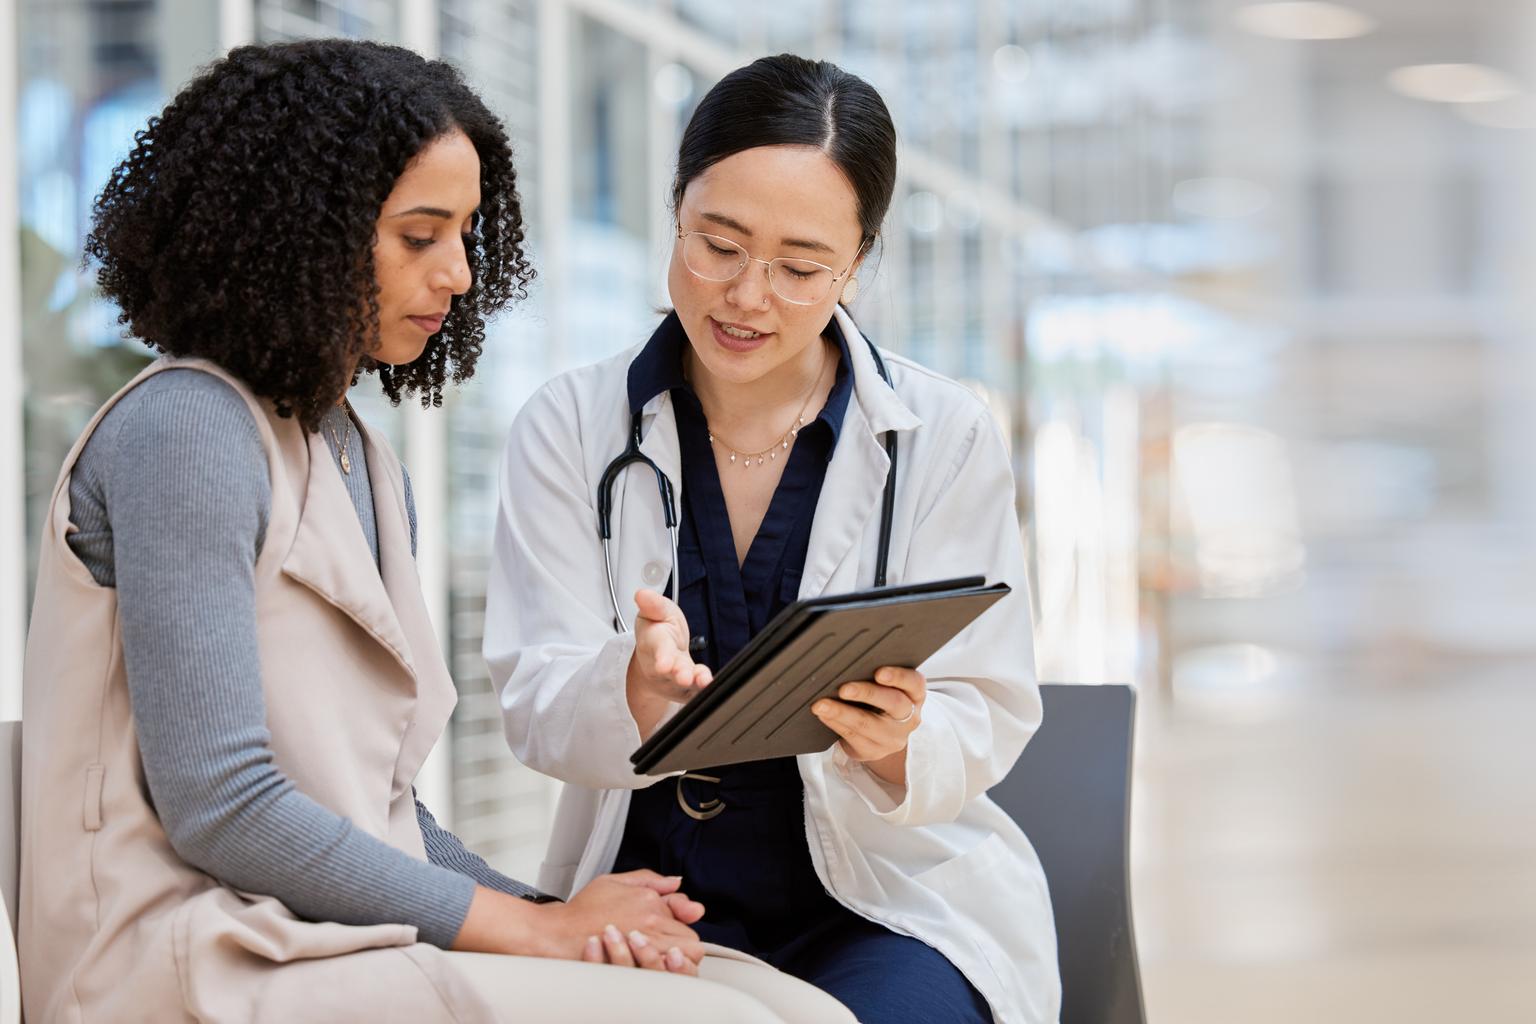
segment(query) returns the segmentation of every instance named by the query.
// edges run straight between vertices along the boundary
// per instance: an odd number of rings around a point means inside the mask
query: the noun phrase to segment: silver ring
[[[897,724],[904,724],[911,721],[915,715],[917,710],[917,704],[913,702],[907,714],[902,718],[891,718]]]

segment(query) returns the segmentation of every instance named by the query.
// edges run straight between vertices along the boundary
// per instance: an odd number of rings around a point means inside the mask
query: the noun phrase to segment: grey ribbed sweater
[[[186,861],[235,888],[275,896],[301,917],[355,924],[395,922],[416,925],[422,940],[447,948],[463,924],[476,882],[519,896],[536,891],[495,871],[438,825],[419,800],[416,808],[430,862],[421,862],[377,839],[300,793],[274,764],[266,724],[254,606],[254,566],[264,538],[271,501],[268,463],[250,410],[229,385],[197,370],[167,370],[142,383],[107,413],[81,454],[70,481],[71,547],[101,586],[116,586],[129,691],[151,799],[175,849]],[[352,472],[343,476],[377,563],[377,530],[362,443],[354,427],[347,444]],[[347,434],[344,410],[328,415],[322,431],[339,465],[337,439]],[[408,477],[406,493],[414,552],[416,524]]]

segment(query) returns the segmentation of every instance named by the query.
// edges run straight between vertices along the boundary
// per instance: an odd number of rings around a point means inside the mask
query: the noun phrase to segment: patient
[[[128,331],[165,355],[99,410],[64,463],[44,528],[26,666],[20,945],[26,1017],[33,1020],[496,1020],[765,1021],[849,1019],[814,990],[752,961],[708,955],[691,926],[705,910],[680,890],[680,879],[643,870],[602,876],[562,903],[494,870],[438,825],[413,793],[412,780],[447,724],[457,696],[431,627],[414,563],[416,523],[409,477],[384,440],[353,414],[344,397],[365,376],[391,398],[440,405],[445,385],[472,375],[488,316],[522,295],[532,275],[506,130],[451,67],[397,48],[341,40],[239,48],[204,71],[146,126],[97,199],[87,250]]]

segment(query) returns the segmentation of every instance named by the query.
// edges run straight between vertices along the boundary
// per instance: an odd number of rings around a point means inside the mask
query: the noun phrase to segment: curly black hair
[[[391,402],[413,392],[426,405],[440,405],[445,382],[468,379],[483,345],[486,317],[525,295],[534,273],[523,252],[524,226],[506,129],[451,66],[398,47],[344,39],[240,47],[207,67],[135,136],[135,145],[97,197],[85,258],[99,263],[98,285],[120,308],[120,322],[150,346],[173,355],[207,357],[311,430],[360,372],[376,371]],[[417,360],[401,367],[376,364],[368,357],[380,334],[372,249],[379,210],[407,165],[428,144],[456,128],[469,137],[480,159],[482,203],[468,261],[474,278]]]

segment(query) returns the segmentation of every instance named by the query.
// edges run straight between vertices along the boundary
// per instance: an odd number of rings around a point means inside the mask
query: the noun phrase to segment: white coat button
[[[642,578],[646,584],[654,586],[663,583],[666,578],[666,566],[659,562],[651,561],[644,564],[642,571]]]

